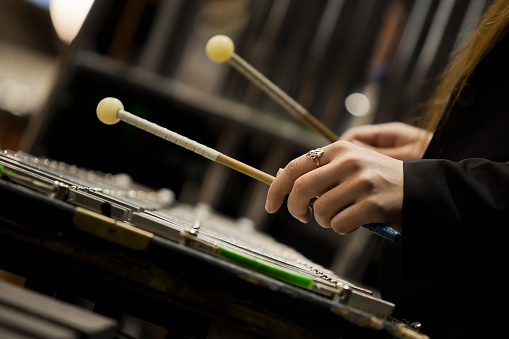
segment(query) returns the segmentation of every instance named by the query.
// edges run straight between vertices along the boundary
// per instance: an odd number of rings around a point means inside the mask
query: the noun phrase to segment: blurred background
[[[95,109],[100,99],[110,96],[120,98],[126,110],[271,174],[295,157],[327,143],[326,139],[294,119],[229,65],[210,62],[203,51],[207,40],[217,34],[227,34],[234,40],[237,53],[299,102],[312,114],[339,135],[350,126],[374,122],[401,121],[413,124],[451,53],[472,30],[489,1],[475,0],[213,0],[1,0],[0,5],[0,149],[20,150],[87,168],[113,173],[127,173],[136,181],[154,188],[167,187],[174,191],[180,202],[192,204],[203,203],[210,205],[216,212],[236,218],[249,218],[261,230],[298,250],[310,259],[357,283],[371,285],[374,280],[374,252],[380,239],[363,230],[341,237],[313,222],[304,225],[294,220],[284,209],[272,216],[264,212],[266,185],[207,160],[193,153],[124,124],[105,126],[96,119]]]

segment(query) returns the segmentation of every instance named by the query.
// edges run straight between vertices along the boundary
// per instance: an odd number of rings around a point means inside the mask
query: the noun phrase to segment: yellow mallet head
[[[227,61],[233,55],[235,47],[233,42],[228,36],[222,35],[217,35],[211,38],[210,38],[206,45],[206,53],[211,60],[215,62],[220,63]]]

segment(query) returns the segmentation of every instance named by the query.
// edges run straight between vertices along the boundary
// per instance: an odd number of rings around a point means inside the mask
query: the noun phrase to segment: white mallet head
[[[101,100],[98,105],[96,110],[98,119],[105,124],[110,125],[115,124],[121,120],[117,116],[118,110],[124,110],[124,107],[121,101],[112,97],[108,97]]]

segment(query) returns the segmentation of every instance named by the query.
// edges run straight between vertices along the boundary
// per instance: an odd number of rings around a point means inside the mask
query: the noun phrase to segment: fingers
[[[352,189],[355,189],[350,182],[346,182],[339,185],[334,185],[334,188],[326,191],[314,202],[313,207],[315,219],[319,225],[325,228],[331,228],[333,219],[337,214],[341,213],[350,206],[357,200]]]
[[[316,199],[326,192],[332,187],[338,185],[334,182],[335,178],[330,176],[326,167],[320,167],[301,176],[295,180],[292,190],[288,198],[287,206],[289,213],[302,222],[307,223],[311,219],[312,213],[312,209],[310,205],[313,200],[316,204]]]
[[[265,209],[270,213],[276,212],[281,206],[288,194],[287,207],[290,214],[302,222],[307,223],[311,218],[313,214],[317,222],[323,227],[332,227],[337,233],[344,234],[349,233],[364,224],[376,222],[384,224],[394,223],[399,226],[401,212],[403,189],[403,162],[370,150],[356,146],[349,142],[339,141],[323,148],[324,153],[320,160],[319,167],[310,159],[303,155],[290,162],[284,169],[279,172],[269,189]],[[312,209],[309,205],[314,200]]]
[[[341,141],[323,148],[324,153],[319,159],[319,168],[313,160],[303,155],[291,161],[284,169],[279,172],[274,181],[269,188],[265,208],[267,212],[272,213],[276,212],[281,206],[285,200],[285,196],[288,195],[287,207],[290,214],[300,221],[306,223],[311,219],[313,212],[310,206],[311,202],[332,188],[338,185],[340,176],[340,172],[329,169],[329,164],[330,160],[344,149],[345,141]],[[329,227],[325,222],[323,227]]]
[[[308,198],[305,213],[298,213],[298,219],[304,221],[309,221],[311,214],[309,207],[309,202],[315,195],[308,196],[313,193],[305,192],[305,183],[307,179],[303,176],[308,173],[318,168],[317,167],[314,161],[306,157],[306,155],[303,155],[291,161],[284,169],[279,171],[274,181],[269,188],[265,208],[268,213],[274,213],[279,209],[284,201],[286,195],[291,193],[296,183],[300,198],[295,201],[297,205],[302,205],[302,201]],[[327,157],[325,153],[320,159],[320,165],[323,166],[327,161]]]
[[[353,142],[358,141],[378,148],[391,147],[396,147],[414,141],[416,138],[416,133],[422,130],[413,126],[397,122],[392,122],[390,123],[386,123],[374,125],[363,125],[351,128],[344,133],[341,137],[342,140]]]
[[[401,146],[397,147],[375,147],[371,145],[358,140],[353,140],[352,143],[361,147],[372,150],[399,160],[414,159],[418,158],[414,155],[416,147],[414,143]]]
[[[399,160],[416,159],[421,158],[432,137],[431,133],[425,130],[409,125],[397,122],[374,125],[365,125],[351,128],[342,135],[341,139],[348,141],[363,148],[370,149]]]
[[[356,230],[361,225],[372,223],[373,217],[372,209],[367,207],[367,202],[362,202],[349,206],[343,210],[333,216],[330,221],[330,227],[337,233],[343,235],[348,234]],[[368,218],[367,210],[371,211]]]
[[[352,142],[356,142],[357,141],[369,145],[373,145],[373,146],[377,145],[380,132],[380,125],[363,125],[355,127],[349,129],[341,135],[340,139]]]

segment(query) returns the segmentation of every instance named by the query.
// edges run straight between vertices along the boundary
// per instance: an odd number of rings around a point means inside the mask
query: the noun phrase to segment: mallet
[[[329,140],[330,142],[334,142],[338,140],[338,136],[324,125],[312,115],[302,106],[247,62],[234,52],[235,48],[233,41],[228,36],[222,35],[216,35],[207,42],[205,50],[209,58],[216,63],[220,63],[227,62],[235,68],[241,73],[278,103],[296,118],[302,121]]]
[[[97,116],[101,122],[108,125],[112,125],[117,123],[121,120],[133,126],[155,135],[171,142],[194,152],[210,160],[220,163],[237,171],[245,174],[261,182],[271,185],[275,177],[268,174],[210,148],[167,129],[141,118],[126,111],[121,101],[115,98],[108,97],[101,100],[96,108]],[[401,237],[400,233],[389,227],[376,224],[370,224],[368,225],[363,225],[363,227],[387,239],[394,241]]]

